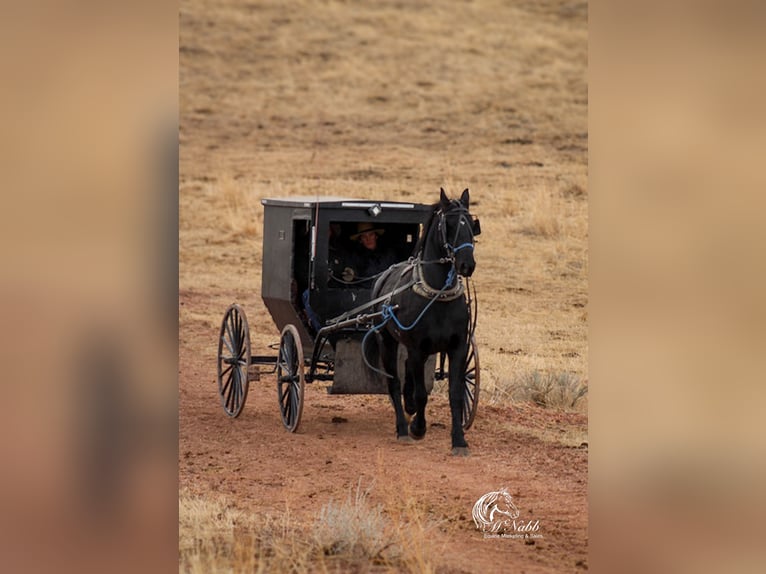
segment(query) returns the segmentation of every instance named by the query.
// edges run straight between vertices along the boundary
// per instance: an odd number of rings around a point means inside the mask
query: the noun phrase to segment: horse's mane
[[[423,230],[415,245],[413,251],[413,255],[416,256],[422,255],[425,246],[425,242],[435,219],[435,216],[441,204],[437,202],[431,205],[431,214],[427,221],[424,223]]]

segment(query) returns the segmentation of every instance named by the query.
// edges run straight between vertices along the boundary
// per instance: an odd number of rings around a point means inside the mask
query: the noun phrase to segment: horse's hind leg
[[[414,388],[415,386],[414,379],[415,375],[412,368],[417,368],[417,367],[410,358],[410,353],[408,352],[407,360],[405,362],[405,381],[403,389],[404,401],[404,410],[409,415],[415,414],[417,407],[416,408]]]
[[[424,374],[425,362],[428,356],[422,353],[418,350],[408,349],[407,368],[408,376],[411,376],[412,392],[412,399],[415,415],[410,422],[409,432],[411,437],[417,440],[423,439],[427,431],[425,411],[428,400],[428,395],[425,387]],[[405,400],[407,399],[406,390],[405,388]]]
[[[468,444],[465,440],[462,424],[462,417],[464,401],[465,385],[463,378],[467,356],[467,345],[463,344],[451,349],[448,353],[449,361],[449,396],[452,424],[452,454],[458,456],[469,456]]]
[[[397,360],[397,343],[389,333],[383,331],[380,342],[380,351],[384,370],[393,377],[387,379],[389,395],[395,411],[397,439],[401,441],[409,441],[407,422],[402,408],[401,385],[398,375]]]

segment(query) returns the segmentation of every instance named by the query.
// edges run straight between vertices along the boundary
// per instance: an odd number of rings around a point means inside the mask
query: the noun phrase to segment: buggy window
[[[336,221],[329,224],[328,235],[328,272],[327,283],[329,287],[342,288],[372,288],[370,278],[394,263],[406,260],[412,255],[419,232],[420,225],[411,223],[340,222]],[[365,248],[359,236],[366,229],[377,230],[377,242],[374,251]]]

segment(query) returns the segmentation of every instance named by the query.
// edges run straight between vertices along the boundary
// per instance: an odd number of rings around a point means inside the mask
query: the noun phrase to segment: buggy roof
[[[346,208],[367,208],[377,205],[384,208],[405,209],[414,209],[423,206],[420,204],[407,202],[387,201],[379,201],[364,199],[335,196],[289,196],[278,198],[265,198],[261,200],[262,205],[293,207],[313,207],[319,204],[323,207]]]

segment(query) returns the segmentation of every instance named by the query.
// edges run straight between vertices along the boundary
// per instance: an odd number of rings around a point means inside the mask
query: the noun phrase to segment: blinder
[[[478,218],[471,215],[466,208],[461,205],[455,200],[451,203],[457,209],[447,211],[439,210],[438,234],[439,233],[441,242],[449,257],[454,258],[455,252],[468,247],[473,248],[473,241],[475,236],[481,233],[480,226]],[[447,230],[446,219],[447,215],[458,215],[460,224],[456,226],[454,239],[450,242],[447,236]],[[469,242],[456,246],[461,227],[466,225],[471,237]]]

